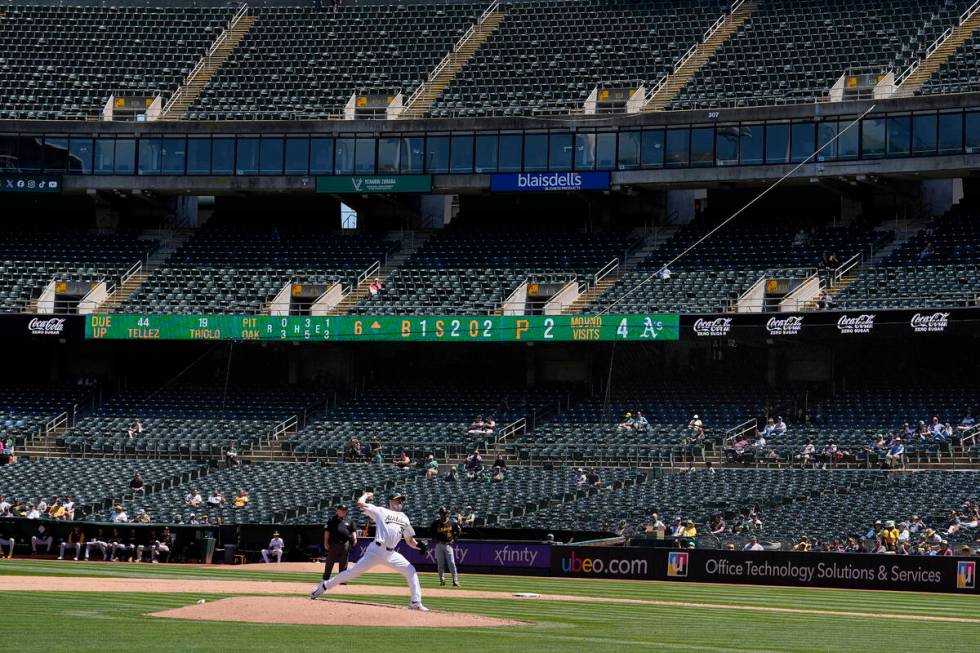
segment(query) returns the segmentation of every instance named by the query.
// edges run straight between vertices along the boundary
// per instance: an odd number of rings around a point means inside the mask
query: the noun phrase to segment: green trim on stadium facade
[[[321,193],[430,193],[432,188],[432,175],[364,175],[362,176],[329,176],[316,178],[316,192]]]
[[[623,315],[484,316],[446,315],[420,316],[307,316],[151,315],[90,315],[86,317],[85,338],[90,339],[141,340],[227,340],[348,342],[371,341],[427,342],[541,342],[618,341],[641,342],[670,341],[679,339],[679,314]]]

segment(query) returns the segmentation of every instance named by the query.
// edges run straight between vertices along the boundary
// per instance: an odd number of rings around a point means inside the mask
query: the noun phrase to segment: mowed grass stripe
[[[967,595],[861,591],[828,589],[607,580],[483,575],[465,575],[462,582],[466,590],[505,592],[532,592],[581,596],[584,600],[593,597],[759,606],[881,614],[895,613],[970,618],[977,618],[976,598]],[[199,579],[245,581],[279,581],[314,584],[318,575],[307,572],[277,572],[264,569],[251,572],[246,568],[206,568],[186,565],[102,564],[17,559],[0,562],[0,574],[31,575],[53,575],[87,577]],[[396,574],[368,574],[355,581],[359,586],[404,587],[404,580]],[[423,588],[438,587],[435,574],[423,573],[421,577]]]

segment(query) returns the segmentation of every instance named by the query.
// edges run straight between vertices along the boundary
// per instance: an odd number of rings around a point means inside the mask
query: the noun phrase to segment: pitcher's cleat
[[[310,600],[316,600],[325,590],[324,585],[325,581],[321,581],[313,590],[310,595]]]
[[[420,603],[411,603],[409,607],[412,610],[416,610],[425,612],[430,611],[427,607]]]
[[[460,587],[460,583],[457,581],[453,581],[452,586],[457,588]]]

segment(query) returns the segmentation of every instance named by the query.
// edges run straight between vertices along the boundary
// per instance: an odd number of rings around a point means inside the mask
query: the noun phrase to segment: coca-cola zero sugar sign
[[[770,335],[779,336],[789,336],[796,335],[801,331],[803,324],[803,316],[791,316],[786,318],[778,319],[774,317],[770,318],[766,324],[767,331]]]
[[[719,317],[714,319],[697,319],[693,326],[693,330],[696,336],[701,337],[716,337],[728,335],[731,329],[732,319]]]
[[[33,317],[28,324],[28,330],[33,335],[59,335],[63,334],[65,322],[65,318],[51,318],[44,320]]]
[[[940,333],[945,331],[947,327],[950,314],[949,312],[937,312],[930,314],[925,314],[917,313],[911,318],[910,325],[915,333]]]
[[[871,332],[874,327],[876,314],[863,314],[852,317],[845,314],[838,319],[837,328],[841,334],[866,334]]]

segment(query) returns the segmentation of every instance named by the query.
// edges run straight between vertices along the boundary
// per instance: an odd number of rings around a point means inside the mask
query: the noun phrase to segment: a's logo
[[[63,333],[65,321],[65,318],[51,318],[47,320],[41,320],[34,318],[28,323],[28,329],[32,335],[59,335]]]
[[[850,317],[847,315],[842,315],[837,322],[837,327],[841,334],[859,334],[870,333],[874,327],[874,323],[876,316],[875,314],[862,314],[855,317]]]
[[[668,554],[667,565],[667,577],[687,577],[688,573],[688,553],[684,552],[672,552]]]
[[[800,331],[803,325],[803,316],[792,316],[782,319],[778,319],[774,317],[769,319],[766,325],[767,330],[770,335],[797,335]]]
[[[911,319],[910,324],[915,333],[944,332],[948,324],[949,312],[936,312],[927,316],[917,312]]]
[[[958,561],[956,589],[974,589],[976,581],[976,561]]]
[[[726,336],[730,331],[732,322],[732,318],[717,318],[713,320],[705,320],[700,318],[694,323],[693,328],[695,335],[699,337],[712,336]]]

